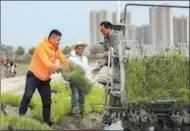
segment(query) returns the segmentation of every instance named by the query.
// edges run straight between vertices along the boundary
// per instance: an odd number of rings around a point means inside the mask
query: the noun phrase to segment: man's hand
[[[106,52],[102,53],[104,54],[104,57],[108,57],[109,54],[107,50]]]
[[[70,68],[70,69],[74,66],[75,66],[73,62],[70,62],[70,66],[69,64]]]
[[[70,70],[70,65],[64,65],[61,67],[59,67],[57,71],[60,72],[63,70],[67,71]]]
[[[92,74],[95,75],[99,72],[101,68],[99,69],[100,68],[92,70]]]
[[[70,70],[71,69],[71,65],[63,65],[62,69],[66,71]]]

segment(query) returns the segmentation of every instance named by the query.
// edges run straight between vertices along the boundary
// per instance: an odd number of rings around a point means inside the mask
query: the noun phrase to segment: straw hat
[[[72,46],[72,49],[76,49],[77,46],[82,46],[87,47],[89,45],[84,42],[78,42]]]

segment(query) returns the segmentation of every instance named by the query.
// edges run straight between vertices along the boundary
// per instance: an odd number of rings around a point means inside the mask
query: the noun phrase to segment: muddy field
[[[73,123],[74,119],[70,116],[65,117],[64,119],[55,125],[54,126],[55,129],[64,130],[103,130],[103,126],[101,122],[102,116],[102,115],[95,113],[93,113],[89,115],[84,117],[82,121],[79,123]],[[22,65],[18,68],[18,72],[19,72],[16,77],[10,78],[2,78],[1,81],[1,94],[6,93],[12,93],[19,96],[23,95],[24,91],[25,81],[26,79],[27,65]],[[52,78],[51,82],[62,81],[63,79],[61,75],[62,74],[54,74],[50,77]],[[115,123],[117,124],[106,128],[106,130],[123,129],[120,127],[120,123]],[[14,109],[13,112],[13,114],[17,114],[17,110],[19,109]],[[97,65],[93,64],[89,67],[92,69]],[[36,90],[34,94],[34,95],[38,95],[38,91]],[[105,69],[104,69],[100,72],[104,73]],[[7,110],[11,110],[13,109],[9,109]],[[99,84],[98,86],[100,86]]]
[[[101,118],[102,116],[96,113],[95,114],[93,113],[88,116],[84,117],[84,119],[79,123],[74,123],[73,125],[73,121],[72,117],[69,116],[64,118],[61,122],[54,126],[56,127],[53,128],[57,129],[66,130],[72,129],[73,130],[83,129],[81,130],[88,129],[98,129],[98,130],[102,129],[101,120]],[[5,79],[2,79],[1,82],[1,93],[12,93],[16,95],[23,95],[24,92],[25,80],[26,79],[25,76],[19,76],[17,77]],[[61,75],[59,74],[54,74],[52,77],[52,82],[54,82],[62,80]],[[7,107],[7,111],[8,110],[12,112],[11,114],[16,114],[16,113],[18,109],[11,109],[11,107]],[[38,95],[37,89],[34,95]]]

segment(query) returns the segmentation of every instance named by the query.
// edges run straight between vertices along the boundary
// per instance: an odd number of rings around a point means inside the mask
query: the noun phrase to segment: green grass
[[[70,97],[65,97],[65,96],[64,94],[60,94],[58,99],[57,103],[52,103],[52,104],[51,108],[52,106],[51,115],[52,121],[56,123],[69,113],[71,112],[71,102]]]
[[[1,115],[2,128],[0,129],[4,130],[8,130],[8,126],[11,126],[13,129],[18,130],[52,130],[48,125],[44,124],[43,124],[31,118],[24,117],[18,116],[7,116]]]
[[[180,54],[178,53],[174,52],[170,54],[165,56],[163,55],[159,55],[151,57],[147,60],[147,62],[140,60],[129,60],[125,63],[126,67],[125,68],[127,72],[126,71],[127,87],[127,102],[131,103],[136,102],[148,102],[153,100],[164,99],[175,99],[179,101],[177,102],[183,102],[187,103],[188,102],[189,74],[189,62],[185,56],[182,55],[184,54]],[[166,60],[168,61],[160,60],[156,60],[159,59],[171,59],[173,60]],[[188,61],[179,61],[181,60],[186,60]]]
[[[85,97],[86,102],[85,105],[85,113],[87,114],[91,112],[102,113],[103,113],[103,106],[100,104],[103,103],[104,99],[105,89],[103,88],[92,88],[91,92]]]
[[[91,82],[86,78],[84,77],[85,73],[81,68],[73,65],[71,68],[71,70],[66,71],[62,70],[64,71],[62,72],[64,76],[64,78],[68,81],[70,81],[70,83],[77,85],[79,89],[84,93],[82,94],[88,95],[93,86]]]
[[[32,105],[31,110],[32,114],[35,119],[42,120],[42,103],[40,97],[41,96],[35,96],[32,98],[31,105]]]
[[[2,94],[1,97],[1,101],[3,105],[10,105],[15,106],[19,106],[21,99],[21,97],[19,96],[13,95],[9,93],[5,93],[7,94]]]
[[[67,96],[71,95],[71,92],[68,90],[63,82],[59,82],[51,84],[51,90],[56,93],[64,93],[66,97]]]
[[[11,120],[12,119],[11,116],[6,116],[3,114],[1,114],[1,127],[2,125],[1,130],[7,130]]]
[[[52,85],[52,90],[57,90],[58,92],[52,94],[51,116],[51,118],[54,123],[58,123],[61,119],[71,112],[71,91],[66,89],[64,83],[56,83]],[[102,88],[93,88],[88,95],[85,96],[86,101],[85,102],[85,115],[88,115],[89,113],[94,112],[103,113],[103,109],[101,105],[96,105],[97,103],[101,103],[103,100],[104,93],[104,89]],[[42,105],[40,96],[33,96],[33,97],[30,104],[31,111],[34,119],[38,120],[42,120]],[[16,96],[12,94],[4,94],[1,96],[3,105],[10,104],[10,105],[18,107],[20,103],[21,100],[21,96]]]
[[[18,64],[17,69],[17,71],[21,72],[20,71],[24,72],[28,70],[28,65],[30,64]]]

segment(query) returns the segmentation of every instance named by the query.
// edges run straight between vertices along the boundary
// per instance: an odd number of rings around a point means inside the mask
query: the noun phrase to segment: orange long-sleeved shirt
[[[61,63],[66,65],[70,64],[69,60],[67,59],[66,58],[63,53],[62,53],[60,49],[58,49],[56,50],[49,42],[47,36],[36,48],[34,53],[32,57],[32,59],[28,68],[29,71],[33,72],[36,77],[43,81],[48,80],[50,77],[53,71],[57,70],[59,67],[59,66],[55,64],[55,60],[58,59],[59,59]]]

